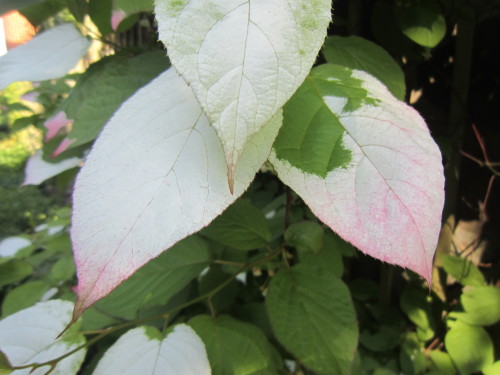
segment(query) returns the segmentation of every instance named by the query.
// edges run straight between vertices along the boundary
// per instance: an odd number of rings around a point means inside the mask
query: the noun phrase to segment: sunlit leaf
[[[490,326],[500,321],[500,289],[493,286],[483,286],[481,287],[477,287],[464,291],[460,298],[463,307],[465,311],[464,313],[451,313],[456,317],[463,322],[473,325]]]
[[[186,83],[172,68],[139,91],[122,106],[101,133],[77,179],[73,198],[74,204],[72,238],[78,277],[76,315],[109,293],[144,264],[182,239],[207,225],[244,192],[267,157],[273,140],[281,123],[281,114],[276,115],[253,139],[242,156],[236,170],[235,192],[231,195],[226,182],[227,167],[220,142]]]
[[[483,274],[476,265],[469,260],[463,257],[439,253],[437,257],[441,263],[445,271],[451,276],[456,279],[459,283],[463,285],[474,286],[485,286],[486,282]]]
[[[86,51],[90,44],[88,40],[80,35],[73,25],[69,24],[65,24],[53,28],[37,36],[31,41],[12,50],[0,58],[0,90],[12,83],[18,81],[39,81],[56,78],[62,76],[75,66]]]
[[[446,22],[444,17],[441,13],[440,5],[432,0],[421,0],[417,1],[396,2],[395,14],[403,33],[413,41],[425,47],[435,47],[444,38],[446,31]]]
[[[455,365],[458,369],[460,374],[465,375],[477,372],[490,365],[494,362],[494,350],[493,343],[489,335],[482,327],[474,326],[459,322],[456,322],[453,326],[447,333],[445,337],[445,343],[446,349]]]
[[[394,98],[380,82],[363,72],[333,65],[324,65],[313,70],[310,76],[284,108],[284,123],[276,139],[270,159],[282,181],[294,189],[317,216],[335,232],[364,252],[383,261],[409,268],[421,275],[430,283],[432,271],[432,262],[441,225],[441,215],[444,199],[444,180],[439,149],[432,139],[425,123],[415,110]]]
[[[182,324],[174,327],[172,331],[166,337],[154,327],[140,327],[129,331],[120,337],[108,350],[98,364],[92,375],[154,375],[158,374],[181,375],[211,375],[211,370],[203,343],[193,330],[188,326]]]
[[[170,59],[178,71],[189,83],[202,107],[221,140],[228,166],[228,179],[231,186],[236,164],[252,136],[259,131],[290,97],[306,77],[324,40],[331,15],[331,0],[325,0],[251,0],[157,0],[155,10],[158,22],[160,38],[167,47]]]
[[[402,294],[400,300],[400,304],[401,308],[412,322],[417,326],[417,335],[421,341],[425,341],[429,340],[434,336],[435,326],[432,311],[431,299],[428,295],[428,292],[420,288],[411,285],[407,285]]]

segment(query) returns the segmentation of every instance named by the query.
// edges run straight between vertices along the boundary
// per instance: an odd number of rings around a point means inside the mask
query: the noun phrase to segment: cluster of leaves
[[[325,37],[330,11],[330,1],[278,1],[268,7],[259,2],[207,1],[156,1],[156,16],[171,61],[189,84],[180,78],[156,42],[141,48],[126,48],[89,66],[43,126],[49,142],[27,165],[27,183],[39,183],[79,164],[85,152],[95,143],[76,182],[70,244],[68,211],[64,210],[30,236],[11,237],[0,243],[0,285],[4,292],[0,328],[0,370],[6,373],[115,374],[157,373],[202,374],[470,374],[479,371],[492,375],[498,371],[491,339],[485,327],[499,322],[500,296],[473,264],[459,257],[440,255],[439,271],[431,266],[440,226],[443,190],[440,154],[419,114],[401,101],[406,93],[402,70],[382,48],[359,37]],[[27,65],[0,75],[2,86],[16,80],[50,80],[68,72],[89,46],[70,24],[55,27],[0,60],[0,68],[20,60]],[[133,25],[141,13],[155,10],[152,1],[25,0],[35,4],[22,10],[34,24],[62,10],[81,28],[88,13],[103,38]],[[433,272],[452,275],[464,286],[473,286],[460,297],[460,306],[438,292],[439,276],[430,295],[420,278],[407,270],[399,307],[391,305],[383,295],[391,287],[349,273],[348,264],[363,258],[346,239],[368,255],[412,269],[430,282]],[[425,49],[438,45],[446,26],[439,10],[429,1],[398,2],[395,13],[402,33]],[[327,62],[309,71],[323,42],[322,58]],[[265,161],[268,173],[255,175]],[[28,64],[35,58],[42,61],[36,68]],[[78,276],[77,297],[73,292],[76,272]],[[446,351],[434,343],[444,341]],[[294,15],[291,25],[285,15]]]

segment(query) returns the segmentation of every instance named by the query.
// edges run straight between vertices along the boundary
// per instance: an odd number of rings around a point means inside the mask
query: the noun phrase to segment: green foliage
[[[238,374],[247,375],[253,374],[270,375],[276,374],[277,368],[281,365],[275,361],[271,347],[264,334],[256,327],[250,324],[241,322],[229,316],[222,316],[215,318],[205,315],[199,315],[189,321],[189,324],[200,337],[206,346],[208,357],[212,367],[212,371],[217,374],[226,375]]]
[[[221,215],[217,218],[206,228],[201,233],[211,239],[219,243],[235,249],[246,251],[266,246],[271,241],[271,234],[264,216],[262,212],[256,207],[246,200],[240,200],[231,206]]]
[[[369,73],[384,83],[394,96],[400,99],[404,99],[406,91],[404,76],[400,66],[394,60],[385,50],[376,44],[363,38],[354,36],[348,37],[331,36],[326,39],[322,52],[326,60],[330,63],[364,71]]]
[[[455,322],[445,336],[445,342],[446,348],[452,360],[459,371],[462,375],[476,372],[488,367],[494,362],[494,352],[493,343],[489,335],[482,327],[474,326],[459,322]]]
[[[341,280],[328,271],[304,265],[298,265],[288,269],[284,269],[272,278],[266,300],[266,305],[272,328],[279,342],[303,363],[306,367],[323,374],[349,374],[351,365],[357,344],[358,331],[354,309],[348,289]]]
[[[321,374],[326,375],[406,375],[499,374],[500,368],[494,333],[500,320],[500,293],[491,275],[485,275],[483,266],[460,255],[438,254],[442,267],[435,269],[435,283],[440,285],[444,294],[440,297],[409,272],[393,269],[362,256],[353,246],[322,226],[298,197],[283,188],[272,173],[259,174],[247,193],[197,234],[186,238],[148,263],[83,314],[79,329],[88,337],[94,337],[80,374],[91,374],[97,362],[126,329],[151,324],[150,331],[162,337],[177,323],[187,323],[203,341],[213,375]],[[45,159],[66,135],[76,141],[70,146],[78,156],[87,150],[120,105],[169,66],[164,51],[152,43],[146,46],[128,41],[123,49],[111,26],[111,11],[121,9],[128,15],[152,12],[153,1],[107,0],[0,1],[0,13],[18,6],[33,24],[48,25],[61,10],[79,23],[89,16],[102,35],[96,36],[118,52],[94,62],[80,75],[42,83],[36,88],[15,84],[0,94],[3,134],[0,143],[0,238],[24,232],[33,244],[13,256],[0,258],[0,288],[2,320],[45,299],[76,300],[72,289],[77,280],[69,233],[69,209],[56,211],[55,202],[65,204],[74,176],[52,180],[43,187],[18,187],[22,180],[20,170],[33,150],[22,137],[29,132],[40,140],[43,120],[62,109],[75,121],[70,132],[44,145]],[[380,1],[362,6],[365,23],[362,35],[373,35],[377,43],[358,36],[345,37],[347,29],[327,38],[321,54],[328,64],[315,68],[284,108],[284,122],[274,146],[277,156],[315,176],[325,176],[329,171],[347,166],[352,156],[342,143],[343,129],[322,98],[326,94],[344,98],[346,112],[374,102],[358,80],[351,76],[350,69],[362,70],[378,78],[399,100],[407,97],[405,78],[413,90],[414,71],[419,69],[438,47],[453,40],[445,28],[451,25],[444,15],[442,2],[407,0],[403,1]],[[32,106],[18,98],[30,89],[38,94],[38,105]],[[0,351],[0,373],[10,373],[8,360]],[[305,150],[313,150],[312,162],[303,163]],[[355,19],[351,14],[342,21],[347,25]],[[331,28],[342,24],[341,14]],[[140,253],[142,244],[135,244],[135,250]],[[144,21],[138,28],[145,32]]]
[[[439,5],[435,1],[429,0],[405,0],[399,2],[399,6],[396,7],[396,17],[404,34],[413,41],[425,47],[434,47],[444,38],[446,31],[446,24],[444,16],[441,13]]]
[[[79,79],[76,85],[62,107],[69,118],[75,120],[71,131],[68,136],[75,141],[70,145],[73,148],[93,141],[116,110],[128,97],[168,67],[168,61],[163,53],[159,51],[145,53],[132,58],[116,55],[105,58],[92,65],[88,69]],[[93,117],[87,114],[96,108],[100,108]]]
[[[483,275],[479,269],[471,262],[465,258],[451,255],[441,254],[440,259],[446,272],[451,276],[455,278],[460,283],[463,285],[472,286],[482,286],[487,285]]]

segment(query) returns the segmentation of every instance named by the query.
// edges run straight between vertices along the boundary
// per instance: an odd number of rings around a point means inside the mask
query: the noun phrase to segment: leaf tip
[[[68,149],[70,146],[75,140],[73,139],[65,138],[55,150],[52,154],[50,158],[54,158],[58,156]]]
[[[229,166],[228,164],[228,181],[229,189],[232,196],[234,193],[234,189],[235,171],[235,166],[234,164],[230,164]]]

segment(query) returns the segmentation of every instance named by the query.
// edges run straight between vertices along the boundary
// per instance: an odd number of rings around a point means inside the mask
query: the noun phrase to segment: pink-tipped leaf
[[[282,181],[295,190],[318,217],[334,231],[365,253],[383,261],[411,269],[431,283],[432,263],[441,225],[441,216],[444,200],[444,179],[440,152],[433,140],[424,121],[415,110],[397,99],[377,80],[366,73],[332,65],[324,65],[314,70],[284,109],[284,124],[276,140],[270,159]]]
[[[71,234],[78,278],[75,318],[91,305],[108,294],[144,264],[182,239],[207,225],[244,192],[269,154],[274,139],[281,124],[281,113],[277,114],[252,140],[237,166],[234,193],[229,192],[226,177],[227,168],[221,144],[188,86],[172,67],[135,94],[117,111],[98,138],[77,179],[73,197],[74,204]]]

